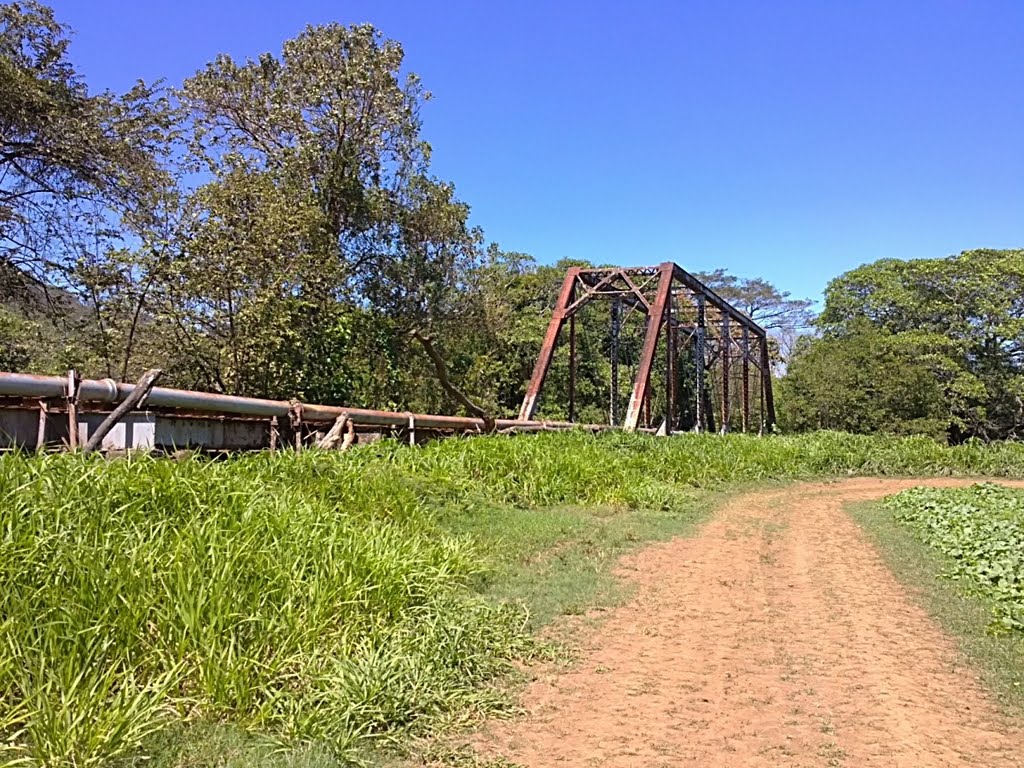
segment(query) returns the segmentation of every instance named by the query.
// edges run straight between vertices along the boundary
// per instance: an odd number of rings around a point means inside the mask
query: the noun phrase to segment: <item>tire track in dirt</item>
[[[570,670],[545,672],[528,687],[522,702],[528,714],[520,720],[490,723],[476,743],[480,753],[526,766],[1024,766],[1024,732],[1002,717],[972,671],[964,665],[953,642],[912,600],[841,506],[848,502],[877,498],[917,484],[962,485],[967,481],[856,479],[831,483],[803,484],[740,496],[723,506],[694,538],[681,538],[640,551],[623,560],[619,573],[638,587],[632,601],[607,613],[595,629],[582,630],[583,658]]]

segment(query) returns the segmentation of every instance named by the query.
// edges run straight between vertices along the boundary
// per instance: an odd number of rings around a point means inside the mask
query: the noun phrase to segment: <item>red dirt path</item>
[[[622,561],[621,574],[638,587],[632,601],[609,612],[596,628],[582,631],[583,659],[571,669],[544,673],[528,687],[523,702],[528,715],[516,721],[490,723],[477,745],[483,755],[533,767],[564,766],[1024,766],[1024,733],[1001,715],[949,639],[897,582],[858,527],[842,510],[843,503],[880,497],[916,484],[954,484],[943,481],[857,479],[835,483],[797,485],[738,497],[717,512],[694,538],[680,538],[639,552]]]

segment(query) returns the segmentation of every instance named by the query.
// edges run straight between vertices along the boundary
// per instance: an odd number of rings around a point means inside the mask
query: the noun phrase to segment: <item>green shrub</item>
[[[1024,633],[1024,492],[992,484],[979,484],[968,488],[956,489],[915,488],[885,499],[885,505],[900,522],[910,527],[918,538],[948,557],[951,565],[946,575],[960,583],[968,592],[978,594],[994,602],[993,629]]]

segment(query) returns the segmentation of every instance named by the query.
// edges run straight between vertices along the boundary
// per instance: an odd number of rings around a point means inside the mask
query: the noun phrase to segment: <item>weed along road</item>
[[[527,766],[1024,766],[1024,736],[1019,721],[1003,713],[956,646],[891,572],[863,530],[843,509],[847,503],[879,498],[919,483],[912,480],[855,479],[833,483],[803,484],[734,497],[693,538],[680,538],[642,550],[621,562],[620,575],[636,586],[629,602],[575,629],[582,652],[572,667],[541,672],[525,691],[522,719],[488,724],[477,744],[482,753]],[[939,481],[927,484],[962,485],[963,481]]]

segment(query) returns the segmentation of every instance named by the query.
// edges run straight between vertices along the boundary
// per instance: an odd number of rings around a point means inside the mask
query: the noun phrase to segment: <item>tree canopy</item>
[[[837,412],[844,412],[844,429],[860,423],[860,431],[878,430],[899,432],[912,431],[921,417],[937,425],[923,431],[940,432],[955,442],[972,436],[985,439],[1018,438],[1024,425],[1024,293],[1024,250],[973,250],[945,258],[908,260],[884,259],[850,271],[832,281],[825,292],[825,305],[818,322],[823,338],[808,344],[795,356],[788,379],[789,411],[794,425],[823,420],[828,399],[831,420]],[[828,381],[838,382],[849,376],[841,359],[876,373],[868,377],[879,386],[906,389],[906,399],[889,400],[867,385],[836,386],[826,399]],[[823,396],[813,397],[806,395],[820,385]],[[886,413],[881,420],[864,412]]]
[[[113,216],[145,216],[152,203],[151,188],[161,181],[160,157],[170,124],[168,105],[158,90],[141,82],[127,94],[90,94],[68,57],[68,30],[57,22],[51,9],[34,0],[0,5],[0,170],[0,264],[20,267],[19,271],[4,270],[7,276],[28,274],[42,281],[52,280],[55,270],[67,268],[81,244],[79,236],[85,228],[94,233],[113,224]]]

